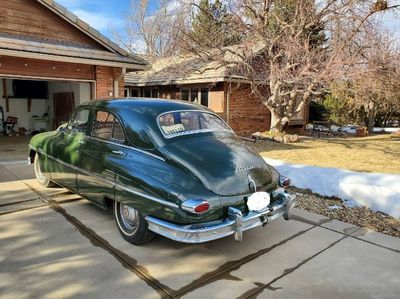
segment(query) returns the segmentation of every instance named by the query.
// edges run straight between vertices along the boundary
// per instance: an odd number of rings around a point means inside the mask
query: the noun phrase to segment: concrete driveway
[[[400,298],[400,239],[390,237],[341,222],[329,220],[323,217],[300,210],[295,210],[295,219],[287,222],[281,219],[269,224],[266,228],[259,228],[245,233],[243,242],[237,244],[231,237],[200,245],[185,245],[160,237],[142,247],[136,247],[128,243],[119,235],[111,213],[104,211],[78,196],[60,188],[46,189],[39,186],[34,179],[32,167],[21,163],[3,162],[0,166],[0,298],[166,298],[325,298]]]

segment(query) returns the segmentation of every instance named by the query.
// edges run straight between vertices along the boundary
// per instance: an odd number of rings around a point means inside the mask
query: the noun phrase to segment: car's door
[[[51,155],[53,162],[51,166],[51,176],[52,180],[76,192],[76,170],[80,158],[80,154],[86,140],[88,131],[90,128],[90,122],[91,112],[87,109],[79,109],[74,114],[65,130],[60,130],[56,139],[52,143]]]
[[[78,193],[87,198],[103,206],[105,197],[112,199],[114,198],[114,191],[115,177],[118,170],[123,167],[127,149],[124,144],[126,139],[121,125],[117,118],[110,112],[102,110],[95,111],[93,128],[82,152],[81,152],[77,178],[78,189]]]

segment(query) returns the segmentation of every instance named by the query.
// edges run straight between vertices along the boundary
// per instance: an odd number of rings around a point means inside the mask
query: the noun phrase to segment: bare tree
[[[189,51],[204,60],[218,60],[221,65],[229,66],[231,70],[231,75],[241,75],[249,80],[252,91],[272,113],[271,130],[282,131],[284,126],[294,116],[302,112],[311,99],[319,96],[325,92],[327,83],[339,78],[345,78],[347,72],[355,62],[357,48],[352,45],[366,29],[370,19],[376,14],[384,10],[394,9],[398,8],[400,4],[393,4],[388,1],[377,0],[322,0],[318,1],[308,0],[299,1],[293,0],[226,0],[232,17],[230,21],[235,30],[240,29],[246,37],[240,46],[218,48],[211,51],[197,46],[201,45],[200,41],[193,40],[192,36],[187,35],[186,43]],[[198,9],[197,1],[192,1],[192,6]],[[353,55],[343,55],[349,52]],[[208,38],[205,36],[196,38]]]
[[[356,111],[360,111],[364,113],[369,133],[372,133],[375,122],[376,115],[390,116],[396,113],[400,113],[400,46],[393,37],[387,35],[378,28],[373,28],[370,26],[369,30],[365,31],[362,37],[357,40],[354,44],[353,50],[356,63],[348,67],[346,78],[341,80],[346,84],[338,84],[334,94],[338,93],[342,95],[342,98],[337,100],[342,101],[349,112]]]
[[[163,57],[173,55],[179,51],[179,41],[177,35],[182,31],[182,27],[187,26],[186,21],[186,15],[179,6],[175,6],[176,2],[171,0],[159,0],[155,1],[145,0],[131,0],[130,7],[125,19],[124,27],[122,31],[113,30],[114,37],[124,48],[133,53],[137,53],[144,54],[149,57]]]

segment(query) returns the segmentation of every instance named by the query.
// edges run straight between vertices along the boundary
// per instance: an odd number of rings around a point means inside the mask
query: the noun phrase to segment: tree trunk
[[[277,114],[277,113],[272,110],[270,110],[271,112],[271,122],[270,131],[275,132],[281,132],[283,131],[283,127],[282,122],[283,118]]]
[[[368,114],[368,134],[373,134],[373,131],[375,123],[375,117],[374,104],[372,101],[369,105]]]

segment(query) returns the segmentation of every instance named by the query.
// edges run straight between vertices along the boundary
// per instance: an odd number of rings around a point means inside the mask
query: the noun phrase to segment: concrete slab
[[[33,210],[11,214],[1,216],[0,237],[0,262],[1,266],[0,277],[0,298],[127,298],[131,297],[140,298],[160,298],[160,294],[142,280],[133,272],[123,266],[116,258],[83,235],[61,215],[48,208],[41,208]]]
[[[22,136],[14,137],[4,136],[0,136],[0,164],[5,163],[19,161],[23,161],[27,159],[28,153],[28,144],[31,137],[29,136]]]
[[[84,224],[110,243],[114,247],[137,260],[139,265],[146,267],[147,271],[162,283],[168,286],[174,291],[179,293],[186,288],[193,286],[199,278],[203,279],[218,273],[226,266],[245,257],[285,241],[285,239],[293,238],[313,226],[295,221],[286,221],[281,218],[272,222],[264,228],[260,228],[245,232],[243,242],[237,243],[231,237],[199,245],[188,245],[172,241],[162,237],[158,237],[150,243],[140,247],[134,246],[126,241],[120,236],[111,213],[105,212],[86,201],[80,201],[74,203],[62,205],[67,213],[77,218]]]
[[[307,232],[293,239],[258,256],[256,255],[252,256],[250,261],[237,268],[237,266],[214,282],[187,294],[184,298],[230,298],[237,297],[253,289],[257,283],[264,283],[272,281],[289,270],[297,266],[310,257],[327,248],[332,244],[340,239],[344,236],[339,234],[319,227],[315,227]]]
[[[342,233],[350,235],[355,234],[360,228],[360,227],[355,225],[344,222],[337,220],[333,220],[322,224],[322,227],[325,227],[331,229],[340,233]]]
[[[0,183],[4,182],[13,181],[15,180],[15,177],[11,174],[3,167],[0,164]]]
[[[28,165],[26,161],[22,163],[10,164],[2,164],[1,166],[8,170],[10,172],[15,176],[19,178],[20,179],[34,179],[35,177],[33,165]]]
[[[48,188],[44,187],[35,179],[30,179],[28,180],[23,180],[24,183],[35,190],[48,197],[58,196],[61,195],[65,194],[69,194],[69,190],[68,192],[67,189],[60,187],[56,187]]]
[[[31,200],[19,202],[11,203],[13,204],[0,205],[0,215],[10,213],[21,210],[26,209],[34,208],[35,207],[44,206],[45,204],[42,200],[38,199],[35,199]]]
[[[292,211],[292,215],[295,220],[304,221],[313,223],[317,225],[324,223],[332,221],[328,218],[322,215],[315,214],[308,211],[297,208],[293,208]]]
[[[391,298],[395,299],[399,298],[400,290],[400,254],[358,240],[353,238],[346,238],[328,250],[322,253],[309,261],[295,271],[272,284],[269,288],[264,290],[258,297],[259,298],[349,298],[355,299],[360,298]]]
[[[0,205],[10,203],[17,201],[27,200],[32,199],[34,199],[40,197],[22,182],[17,180],[12,180],[14,181],[9,181],[0,183]]]
[[[380,246],[386,247],[400,252],[400,238],[393,237],[380,233],[368,230],[369,229],[364,228],[362,229],[361,229],[357,237],[359,239],[374,243]],[[400,262],[400,257],[399,259],[399,264]]]

